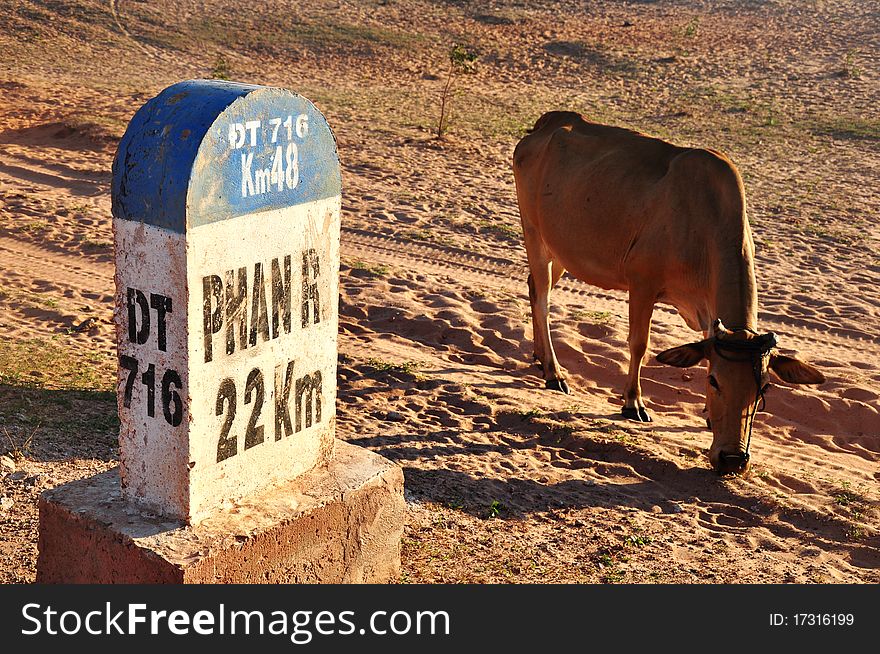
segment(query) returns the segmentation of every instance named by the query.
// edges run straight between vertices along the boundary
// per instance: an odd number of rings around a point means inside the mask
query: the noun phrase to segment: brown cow
[[[517,194],[530,270],[529,287],[536,357],[541,363],[547,388],[569,392],[551,342],[549,322],[549,292],[565,271],[597,287],[629,291],[629,373],[623,396],[623,415],[632,420],[651,421],[640,392],[640,368],[647,348],[654,304],[661,301],[675,307],[691,329],[703,332],[704,340],[667,350],[657,356],[660,362],[684,368],[708,359],[707,409],[714,440],[709,453],[711,465],[721,474],[746,471],[752,422],[770,368],[783,380],[796,384],[824,382],[824,376],[809,364],[774,352],[775,335],[757,333],[757,300],[754,267],[754,246],[747,217],[743,184],[737,169],[725,155],[711,150],[680,147],[630,130],[593,123],[573,112],[551,112],[542,116],[514,150],[514,170]]]

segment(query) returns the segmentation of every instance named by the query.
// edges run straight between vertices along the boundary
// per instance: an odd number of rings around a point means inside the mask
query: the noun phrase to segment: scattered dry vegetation
[[[878,582],[879,549],[877,528],[878,342],[880,124],[876,4],[851,0],[672,2],[498,0],[490,4],[450,0],[318,0],[302,6],[279,0],[246,5],[237,0],[181,1],[15,0],[0,15],[0,248],[7,270],[0,282],[0,326],[8,335],[0,345],[0,451],[16,469],[0,471],[0,581],[32,581],[36,554],[36,499],[41,489],[112,467],[117,461],[109,179],[115,145],[135,109],[161,89],[181,79],[201,77],[286,86],[308,96],[326,114],[337,135],[344,173],[343,227],[430,249],[419,262],[375,260],[342,244],[339,435],[391,457],[404,467],[409,509],[400,582],[673,583],[708,582]],[[786,391],[781,402],[791,414],[837,416],[838,430],[796,422],[800,415],[765,417],[771,436],[751,478],[719,481],[705,470],[696,381],[655,377],[647,393],[664,397],[670,425],[637,431],[610,417],[625,348],[625,312],[575,303],[558,309],[564,361],[581,384],[577,398],[550,397],[539,387],[533,368],[524,281],[483,289],[473,294],[466,254],[522,266],[524,260],[509,159],[514,145],[542,112],[561,107],[688,145],[713,147],[729,153],[743,173],[758,250],[763,317],[819,335],[837,348],[821,354],[837,383],[815,400]],[[452,101],[455,111],[437,139],[439,105],[453,44],[464,44],[480,61]],[[43,280],[25,265],[44,255],[49,264]],[[689,335],[680,325],[657,335],[663,343]],[[444,273],[429,266],[443,255],[454,261]]]

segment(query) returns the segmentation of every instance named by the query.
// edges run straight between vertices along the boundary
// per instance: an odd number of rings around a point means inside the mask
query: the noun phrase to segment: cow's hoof
[[[570,390],[569,387],[564,379],[551,379],[547,380],[545,384],[547,389],[560,391],[566,394],[570,394]]]
[[[623,407],[621,413],[624,418],[639,422],[647,422],[652,421],[645,410],[638,407]]]
[[[640,418],[642,422],[652,422],[652,419],[647,411],[644,407],[639,407],[638,412]]]

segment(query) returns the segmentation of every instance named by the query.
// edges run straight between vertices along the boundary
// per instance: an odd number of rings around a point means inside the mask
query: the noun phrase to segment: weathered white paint
[[[161,407],[161,394],[154,417],[147,416],[147,388],[140,377],[152,362],[158,371],[175,370],[180,374],[183,389],[188,388],[188,369],[186,245],[184,235],[141,223],[113,219],[116,260],[116,323],[118,350],[121,360],[127,356],[136,359],[139,365],[132,382],[129,406],[125,406],[125,391],[131,372],[120,365],[117,394],[120,431],[121,474],[124,494],[179,517],[186,517],[188,509],[188,476],[185,472],[188,459],[189,439],[186,410],[181,426],[174,428],[165,420]],[[166,315],[166,351],[159,350],[156,312],[151,309],[151,329],[146,343],[138,344],[130,340],[127,292],[129,288],[139,290],[147,296],[157,294],[172,298],[172,311]]]
[[[123,406],[128,370],[121,368],[119,384],[123,486],[126,496],[168,515],[194,520],[259,489],[293,478],[330,459],[335,427],[340,197],[331,198],[197,226],[182,234],[126,220],[114,220],[117,258],[117,324],[121,354],[136,358],[141,366],[132,389],[130,407]],[[284,377],[292,360],[293,370],[289,399],[291,427],[296,428],[296,380],[319,371],[322,381],[321,420],[306,428],[304,414],[300,430],[288,435],[282,420],[282,437],[276,441],[276,384],[276,375]],[[155,332],[142,346],[129,340],[127,298],[128,287],[172,298],[172,311],[166,315],[166,352],[159,351]],[[248,347],[241,349],[237,320],[234,353],[226,354],[226,283],[229,270],[236,286],[241,268],[246,269]],[[283,275],[285,257],[290,257],[290,332],[279,315],[278,336],[272,339],[272,260]],[[160,381],[165,369],[178,371],[183,385],[184,410],[181,425],[172,426],[163,414]],[[221,328],[211,337],[211,361],[206,361],[205,324],[205,279],[222,279]],[[256,263],[261,264],[267,303],[268,341],[257,330],[255,346],[249,342],[253,320],[253,288]],[[302,327],[303,253],[307,253],[310,266],[317,255],[320,273],[314,278],[311,266],[308,283],[317,285],[321,320],[315,325],[311,305],[308,326]],[[247,398],[247,381],[253,370],[260,370],[264,392],[261,413],[255,424],[263,427],[263,441],[245,450],[245,433],[258,395],[254,387]],[[230,397],[217,399],[223,383],[235,386],[236,412],[228,433],[236,442],[236,453],[217,462],[221,433],[229,413]],[[139,377],[149,363],[156,364],[155,417],[146,416],[147,388]],[[212,314],[219,304],[210,292]],[[155,311],[151,326],[155,330]]]
[[[272,483],[292,479],[329,458],[335,433],[340,199],[334,198],[204,225],[189,231],[188,253],[189,263],[188,284],[195,299],[189,306],[190,333],[198,337],[189,339],[191,413],[199,434],[191,436],[192,492],[193,513],[220,499],[240,497]],[[283,320],[279,320],[279,335],[266,341],[257,333],[257,344],[241,351],[236,324],[234,354],[226,355],[226,315],[222,329],[212,338],[212,362],[205,363],[203,289],[203,277],[217,274],[225,278],[227,271],[237,271],[245,267],[248,278],[248,331],[253,323],[253,287],[255,262],[261,262],[264,271],[269,329],[272,335],[271,261],[275,259],[283,266],[284,256],[291,256],[291,310],[290,333],[285,333]],[[292,360],[294,381],[319,370],[322,379],[321,422],[276,441],[276,367],[283,376]],[[219,382],[225,378],[235,381],[238,408],[229,433],[237,437],[237,454],[217,463],[218,440],[225,417],[216,415]],[[255,398],[245,405],[245,385],[250,370],[261,370],[265,392],[260,422],[264,426],[263,442],[244,450],[244,436]],[[318,284],[320,322],[314,324],[311,311],[307,328],[301,323],[303,253],[315,249],[321,270],[316,279],[309,270],[309,282]],[[295,423],[296,388],[291,386],[289,401],[291,422]]]

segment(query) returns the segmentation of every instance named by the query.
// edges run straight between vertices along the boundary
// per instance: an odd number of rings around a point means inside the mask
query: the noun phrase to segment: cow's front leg
[[[559,391],[568,394],[570,391],[559,364],[551,341],[549,319],[549,297],[550,291],[564,271],[561,267],[549,260],[543,260],[533,261],[530,257],[530,267],[531,273],[529,280],[536,357],[540,359],[546,388]]]
[[[537,321],[537,314],[535,309],[537,298],[534,281],[532,274],[530,273],[527,280],[528,284],[529,297],[531,310],[531,319],[533,330],[533,359],[543,367],[543,361],[546,357],[541,340],[539,337],[540,332],[540,328]]]
[[[711,420],[708,415],[709,409],[708,401],[711,390],[709,379],[707,374],[706,383],[706,387],[704,408],[702,411],[706,416],[705,420],[708,429],[711,430]],[[708,338],[709,334],[707,330],[703,330],[703,337],[704,339]],[[708,361],[705,361],[706,366],[708,366]]]
[[[630,291],[629,308],[629,332],[628,341],[630,353],[629,371],[626,387],[624,393],[624,406],[622,410],[623,417],[640,422],[651,422],[652,420],[644,405],[642,398],[640,382],[640,370],[649,342],[651,320],[655,298],[654,294],[634,288]]]

